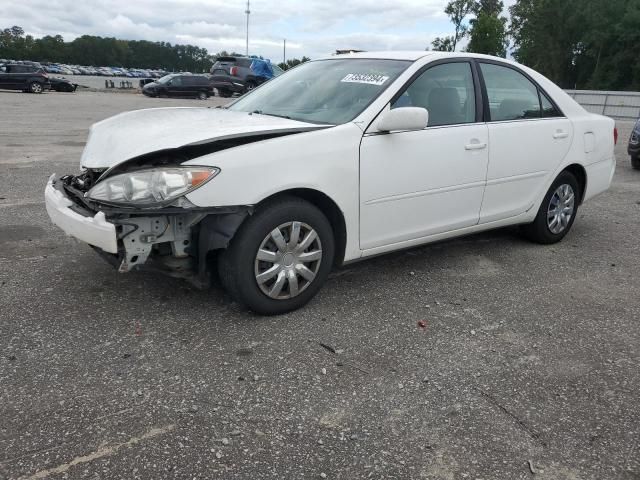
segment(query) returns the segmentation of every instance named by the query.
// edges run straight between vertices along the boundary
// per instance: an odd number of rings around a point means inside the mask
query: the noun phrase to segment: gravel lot
[[[143,273],[119,275],[87,246],[75,242],[50,224],[43,202],[43,188],[50,174],[76,171],[90,124],[121,111],[165,105],[217,106],[218,97],[204,102],[88,92],[34,95],[0,91],[0,478],[363,479],[640,479],[640,294],[640,172],[632,171],[625,150],[631,124],[619,124],[618,169],[611,190],[583,206],[571,233],[561,244],[545,247],[525,242],[511,228],[376,258],[336,271],[318,297],[303,310],[275,318],[259,318],[239,308],[219,290],[197,291],[181,281]]]

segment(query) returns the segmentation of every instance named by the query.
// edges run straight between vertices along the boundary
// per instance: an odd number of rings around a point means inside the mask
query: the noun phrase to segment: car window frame
[[[512,64],[502,62],[491,59],[481,59],[473,58],[482,88],[484,120],[485,123],[499,123],[518,122],[537,121],[563,118],[567,118],[565,114],[552,97],[544,89],[537,81],[526,72]],[[522,75],[536,87],[537,91],[541,116],[537,117],[506,120],[492,120],[489,102],[489,98],[486,83],[481,68],[481,64],[489,64],[510,69]],[[555,116],[544,116],[544,111],[542,107],[542,94],[548,99],[559,115]]]
[[[432,68],[446,64],[461,63],[466,63],[470,65],[473,78],[473,82],[475,99],[475,122],[470,122],[445,125],[428,126],[423,130],[430,129],[435,129],[471,125],[483,122],[484,108],[479,75],[477,71],[477,66],[471,57],[460,57],[456,58],[448,58],[435,60],[421,67],[402,85],[383,109],[373,120],[374,122],[384,110],[390,109],[391,105],[397,101],[415,81],[427,71]]]

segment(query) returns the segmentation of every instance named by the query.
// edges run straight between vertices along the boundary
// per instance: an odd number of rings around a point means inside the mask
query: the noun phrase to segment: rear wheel
[[[32,93],[36,93],[38,94],[43,92],[43,87],[41,83],[39,82],[34,82],[31,82],[29,86],[29,91]]]
[[[227,98],[232,96],[232,92],[228,90],[224,89],[219,89],[218,91],[220,97]]]
[[[258,313],[266,315],[280,314],[302,307],[319,291],[331,270],[334,256],[334,238],[330,223],[318,208],[302,199],[288,197],[271,202],[263,207],[247,220],[237,232],[230,245],[220,256],[218,265],[221,282],[233,298]]]
[[[200,92],[198,92],[197,97],[199,100],[207,100],[208,98],[208,96],[206,92],[202,91]]]
[[[551,186],[539,208],[536,218],[531,224],[525,225],[522,229],[526,237],[535,242],[543,244],[551,244],[561,241],[571,228],[576,217],[580,195],[580,188],[574,175],[564,170],[556,179]]]
[[[250,91],[254,89],[257,86],[255,82],[253,81],[247,81],[245,85],[245,93]]]
[[[635,156],[637,157],[632,156],[631,158],[631,162],[632,168],[636,170],[640,170],[640,157]]]

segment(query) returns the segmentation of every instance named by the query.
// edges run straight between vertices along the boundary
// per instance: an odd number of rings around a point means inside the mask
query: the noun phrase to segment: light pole
[[[286,63],[286,39],[283,39],[283,63],[287,64]]]
[[[247,0],[247,7],[245,12],[247,17],[246,22],[246,54],[248,57],[249,53],[249,25],[250,5],[250,0]]]

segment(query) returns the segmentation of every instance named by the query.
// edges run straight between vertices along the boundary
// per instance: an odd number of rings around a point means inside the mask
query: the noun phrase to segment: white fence
[[[623,120],[635,120],[640,118],[640,92],[593,91],[583,90],[565,90],[571,96],[589,112],[600,114],[616,119]]]

